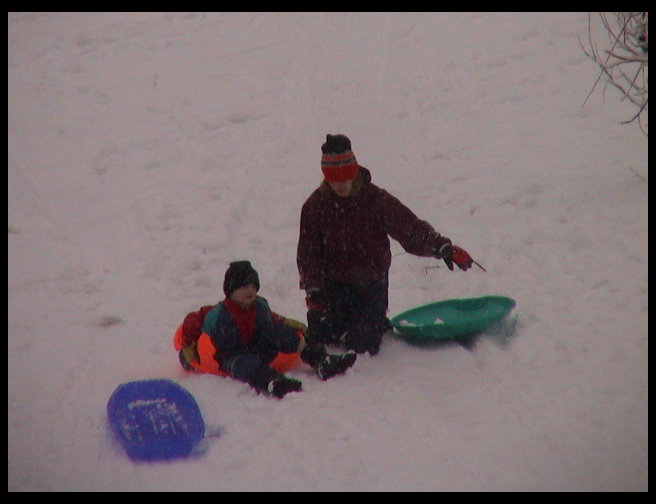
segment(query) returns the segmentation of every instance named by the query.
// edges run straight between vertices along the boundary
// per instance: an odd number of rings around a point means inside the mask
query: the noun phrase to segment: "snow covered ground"
[[[587,36],[587,15],[582,13],[49,13],[8,13],[8,490],[13,491],[325,491],[648,490],[648,140],[635,125],[620,125],[635,112],[612,88],[599,87],[583,107],[599,69],[583,55],[578,38]],[[362,357],[346,375],[323,383],[306,368],[295,371],[305,390],[279,401],[255,394],[248,386],[234,380],[182,372],[171,344],[173,333],[187,312],[220,300],[223,275],[230,260],[250,259],[260,275],[262,291],[276,312],[304,320],[304,293],[298,289],[295,253],[301,204],[320,182],[320,146],[328,132],[349,134],[358,161],[372,170],[374,180],[471,253],[488,271],[450,272],[439,261],[407,255],[394,243],[389,316],[420,304],[449,298],[496,294],[515,298],[516,333],[505,344],[486,334],[470,352],[459,345],[420,349],[388,335],[377,357]],[[211,435],[184,461],[133,464],[109,431],[105,403],[119,383],[146,378],[171,378],[194,394]]]

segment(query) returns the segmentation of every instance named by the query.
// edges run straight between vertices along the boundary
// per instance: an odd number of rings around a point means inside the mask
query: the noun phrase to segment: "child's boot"
[[[290,392],[296,392],[301,390],[302,386],[302,382],[288,377],[274,369],[267,366],[263,366],[255,371],[248,382],[251,386],[260,392],[268,393],[280,399]]]
[[[334,355],[328,354],[324,346],[317,344],[308,344],[302,351],[300,356],[302,360],[316,370],[319,377],[324,381],[339,374],[342,374],[355,363],[357,356],[355,352],[350,351],[340,355]]]

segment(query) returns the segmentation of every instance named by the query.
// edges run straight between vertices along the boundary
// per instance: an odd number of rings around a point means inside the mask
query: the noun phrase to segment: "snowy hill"
[[[634,112],[611,88],[582,105],[599,71],[581,50],[578,39],[587,33],[587,14],[575,13],[264,13],[51,13],[8,13],[8,490],[13,491],[213,491],[648,490],[648,140],[635,126],[619,124]],[[490,294],[508,295],[517,300],[515,334],[505,345],[485,335],[470,352],[462,347],[417,348],[388,335],[377,357],[361,357],[346,375],[323,383],[305,368],[292,373],[304,382],[304,391],[279,401],[255,394],[245,383],[183,372],[170,341],[185,313],[221,299],[223,275],[230,260],[249,259],[260,274],[262,292],[276,312],[304,320],[304,293],[298,289],[295,255],[301,204],[320,182],[320,146],[328,132],[349,134],[359,162],[372,171],[373,179],[473,255],[488,271],[451,272],[434,260],[408,255],[395,243],[390,282],[390,315],[433,300]],[[192,458],[168,463],[132,464],[109,431],[105,408],[112,391],[121,383],[144,378],[171,378],[195,395],[211,435]]]

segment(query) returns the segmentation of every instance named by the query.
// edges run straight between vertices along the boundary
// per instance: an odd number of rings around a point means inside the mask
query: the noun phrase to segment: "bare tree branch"
[[[621,124],[626,124],[636,121],[644,134],[648,136],[648,12],[624,13],[614,13],[614,21],[609,20],[608,13],[599,13],[601,24],[605,33],[602,44],[603,49],[600,51],[593,35],[592,22],[592,15],[588,14],[588,29],[587,46],[580,40],[583,52],[600,67],[600,72],[585,100],[584,107],[603,76],[608,82],[622,93],[622,100],[627,99],[638,108],[638,112],[630,119]]]

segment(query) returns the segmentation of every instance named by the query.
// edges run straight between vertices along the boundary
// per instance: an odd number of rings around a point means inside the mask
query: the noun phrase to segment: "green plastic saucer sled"
[[[484,297],[445,300],[416,307],[397,315],[390,320],[397,336],[410,342],[417,343],[425,343],[455,340],[485,331],[489,327],[505,318],[512,310],[516,304],[513,299],[501,296],[482,296]]]

